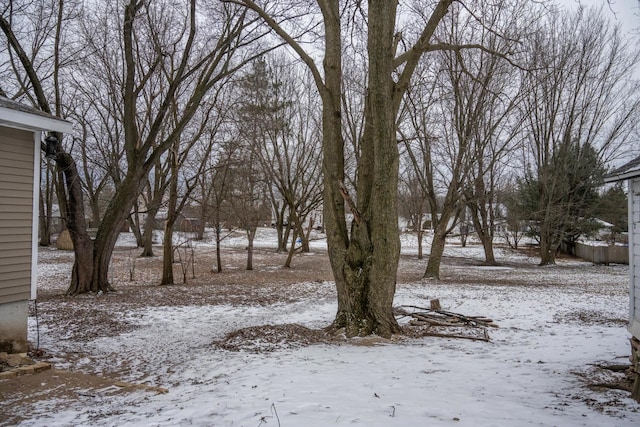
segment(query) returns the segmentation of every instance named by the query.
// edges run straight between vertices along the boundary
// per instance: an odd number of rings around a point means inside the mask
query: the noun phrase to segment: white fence
[[[575,243],[575,254],[576,256],[585,260],[593,262],[595,264],[607,264],[611,263],[624,264],[629,264],[629,250],[628,246],[617,245],[601,246],[593,246],[580,243]]]

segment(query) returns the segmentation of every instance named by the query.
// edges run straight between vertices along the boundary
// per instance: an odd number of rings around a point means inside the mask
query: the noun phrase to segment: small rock
[[[34,362],[27,357],[26,353],[15,353],[17,354],[0,353],[0,364],[5,364],[11,367],[16,367],[26,365],[32,365]]]

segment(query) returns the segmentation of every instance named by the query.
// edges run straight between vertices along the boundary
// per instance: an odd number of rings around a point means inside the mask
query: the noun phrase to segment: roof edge
[[[21,111],[5,107],[0,105],[0,125],[10,127],[33,131],[52,131],[64,133],[73,133],[73,127],[71,122],[52,116],[47,116],[40,114],[36,114],[29,112]]]

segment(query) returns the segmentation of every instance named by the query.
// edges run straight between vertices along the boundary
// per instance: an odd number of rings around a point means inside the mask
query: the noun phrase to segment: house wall
[[[27,306],[31,293],[31,281],[33,273],[33,260],[34,187],[34,161],[35,153],[34,132],[21,130],[0,126],[0,351],[19,352],[26,351],[26,336]]]
[[[629,227],[629,238],[630,256],[629,261],[631,278],[630,283],[630,323],[629,330],[636,339],[640,339],[640,177],[629,180]]]

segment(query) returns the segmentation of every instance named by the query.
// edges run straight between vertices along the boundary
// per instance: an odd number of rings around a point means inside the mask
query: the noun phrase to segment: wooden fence
[[[607,264],[611,263],[624,264],[629,264],[629,250],[628,246],[619,245],[599,246],[593,246],[580,243],[575,243],[575,251],[574,255],[585,260],[590,261],[595,264]]]

